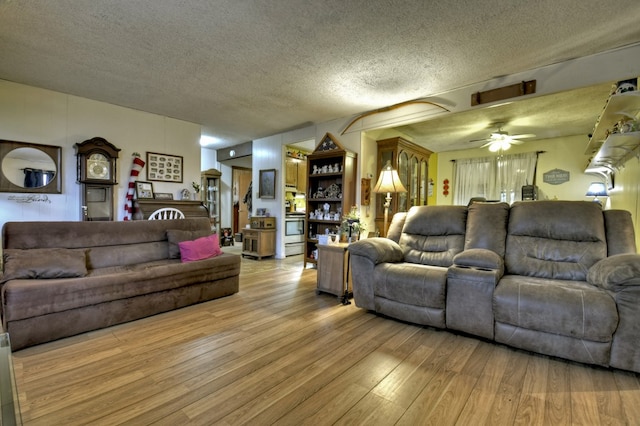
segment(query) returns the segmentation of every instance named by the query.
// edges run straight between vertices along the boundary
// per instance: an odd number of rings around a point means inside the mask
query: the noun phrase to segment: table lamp
[[[392,169],[390,161],[388,161],[381,171],[379,178],[373,190],[374,193],[386,193],[384,208],[383,236],[386,237],[387,233],[388,216],[392,198],[390,194],[394,193],[407,192],[407,190],[402,183],[396,170]]]
[[[586,196],[594,196],[594,197],[593,201],[596,202],[600,203],[600,200],[597,198],[600,197],[608,196],[605,184],[601,182],[592,182],[590,185],[586,194]]]

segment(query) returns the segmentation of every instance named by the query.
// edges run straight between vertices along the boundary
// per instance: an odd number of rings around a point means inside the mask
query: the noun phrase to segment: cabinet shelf
[[[323,202],[321,203],[328,202],[341,202],[342,200],[342,198],[312,198],[307,201],[312,202]]]
[[[321,173],[313,174],[309,175],[309,178],[312,179],[317,178],[336,177],[341,177],[342,175],[342,173],[338,172],[336,173]]]
[[[310,219],[309,218],[308,223],[317,223],[338,225],[342,223],[340,220],[328,220],[314,219]]]
[[[307,199],[307,213],[313,212],[319,208],[324,211],[324,204],[328,204],[329,211],[333,214],[343,214],[349,211],[352,205],[355,204],[356,154],[345,150],[331,134],[327,133],[317,146],[313,153],[307,156],[307,191],[310,195]],[[310,235],[324,234],[327,230],[331,231],[341,224],[341,220],[308,219],[308,229],[306,233],[304,263],[316,264],[316,254],[318,240]],[[341,197],[326,197],[321,195],[334,195],[338,192],[320,193],[320,187],[325,191],[332,186],[340,189]],[[335,171],[337,164],[340,168],[341,172],[313,173],[314,170],[331,167]],[[312,194],[317,194],[321,197],[311,198]]]
[[[640,112],[640,92],[635,91],[618,94],[611,94],[601,114],[596,123],[585,153],[592,156],[585,172],[596,172],[606,170],[610,171],[619,167],[635,155],[634,153],[640,145],[640,132],[616,133],[611,133],[618,122],[625,119],[636,120]]]

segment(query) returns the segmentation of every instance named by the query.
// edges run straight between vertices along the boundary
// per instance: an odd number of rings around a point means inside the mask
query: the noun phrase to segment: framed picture
[[[150,182],[140,181],[136,181],[135,183],[136,195],[137,199],[153,199],[154,197],[153,188],[153,184]]]
[[[155,193],[154,196],[155,199],[168,200],[173,200],[174,198],[172,193]]]
[[[272,199],[275,198],[276,169],[268,169],[264,170],[259,170],[259,198],[268,198]]]
[[[171,155],[149,152],[147,152],[147,179],[151,181],[160,181],[182,183],[183,181],[183,157]]]

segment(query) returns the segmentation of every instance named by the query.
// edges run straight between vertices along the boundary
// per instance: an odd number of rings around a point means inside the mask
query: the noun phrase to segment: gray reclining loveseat
[[[619,210],[603,211],[598,203],[576,201],[535,201],[514,203],[513,207],[503,203],[474,203],[469,206],[420,206],[394,216],[388,237],[365,239],[350,245],[354,299],[357,306],[394,318],[418,324],[460,331],[527,350],[577,361],[640,372],[640,256],[636,252],[634,231],[630,213]]]

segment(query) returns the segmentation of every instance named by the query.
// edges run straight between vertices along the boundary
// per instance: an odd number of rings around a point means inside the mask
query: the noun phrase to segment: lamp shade
[[[381,172],[378,180],[373,190],[374,193],[389,193],[408,192],[402,183],[396,170],[392,169],[390,162],[388,161],[384,168],[383,168]]]
[[[594,197],[603,196],[607,196],[607,193],[605,184],[601,182],[592,182],[590,185],[586,194],[586,196],[596,196]]]

